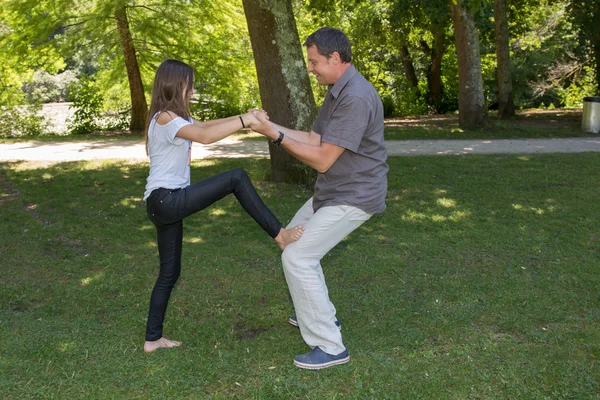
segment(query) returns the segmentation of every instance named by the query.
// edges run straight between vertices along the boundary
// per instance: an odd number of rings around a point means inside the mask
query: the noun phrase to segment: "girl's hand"
[[[268,115],[263,110],[259,111],[258,110],[254,110],[249,112],[243,116],[244,120],[246,126],[252,128],[256,125],[261,123],[261,121],[268,121],[269,119]]]
[[[247,113],[242,115],[242,118],[244,122],[245,127],[250,128],[259,122],[257,118],[254,113],[255,112],[249,112]]]
[[[253,111],[253,115],[257,121],[250,126],[252,130],[263,135],[268,136],[273,131],[274,131],[271,123],[268,117],[265,112],[257,111]]]
[[[271,119],[268,116],[268,112],[267,114],[266,110],[262,109],[261,110],[255,109],[250,108],[249,110],[248,108],[248,113],[260,112],[264,114],[268,120],[269,119]]]

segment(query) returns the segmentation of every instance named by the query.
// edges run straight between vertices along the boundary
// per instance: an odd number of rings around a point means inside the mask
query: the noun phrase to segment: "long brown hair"
[[[147,116],[145,132],[144,136],[147,155],[148,153],[148,131],[150,123],[156,113],[164,111],[170,111],[187,120],[190,115],[190,94],[193,87],[194,79],[194,73],[192,68],[187,64],[177,60],[167,59],[161,63],[156,72],[154,80],[150,108]],[[184,99],[184,90],[187,95]]]

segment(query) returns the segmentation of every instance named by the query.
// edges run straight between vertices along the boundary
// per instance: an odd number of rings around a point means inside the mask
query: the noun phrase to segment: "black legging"
[[[282,226],[279,221],[261,200],[246,173],[243,169],[235,169],[195,183],[185,188],[179,189],[167,189],[161,188],[153,190],[147,200],[147,215],[157,228],[157,239],[160,262],[160,272],[152,293],[146,331],[146,341],[154,341],[161,338],[164,318],[168,303],[173,287],[180,276],[181,264],[183,222],[184,218],[209,206],[232,192],[247,213],[273,238],[277,236]]]

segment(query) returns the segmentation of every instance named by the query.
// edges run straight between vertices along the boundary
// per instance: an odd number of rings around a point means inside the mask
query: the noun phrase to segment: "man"
[[[348,349],[343,344],[335,309],[329,297],[320,261],[331,249],[373,215],[384,210],[387,187],[387,154],[383,139],[384,122],[382,102],[375,89],[351,64],[351,44],[343,32],[332,28],[322,28],[309,36],[303,45],[307,48],[308,71],[314,75],[320,84],[330,86],[327,95],[310,132],[297,131],[280,126],[257,114],[261,123],[251,128],[270,138],[298,159],[318,171],[313,197],[307,201],[290,222],[290,226],[304,225],[304,234],[299,240],[287,246],[282,256],[285,275],[297,316],[290,318],[290,323],[298,325],[303,338],[313,351],[294,357],[294,364],[300,368],[319,369],[349,362]]]

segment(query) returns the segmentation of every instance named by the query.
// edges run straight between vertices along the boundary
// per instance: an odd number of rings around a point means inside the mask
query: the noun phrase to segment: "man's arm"
[[[280,145],[283,147],[296,158],[321,173],[325,173],[341,155],[346,150],[342,147],[325,142],[321,142],[321,136],[314,132],[305,132],[292,130],[272,123],[264,118],[260,115],[255,114],[260,124],[253,124],[252,129],[274,140],[279,139],[279,130],[285,135]]]
[[[315,146],[319,146],[321,143],[321,136],[317,133],[313,131],[309,132],[293,130],[289,128],[284,127],[274,123],[272,123],[273,128],[277,131],[283,132],[286,138],[291,138],[298,142],[309,144]]]

